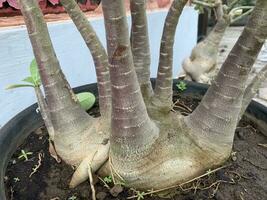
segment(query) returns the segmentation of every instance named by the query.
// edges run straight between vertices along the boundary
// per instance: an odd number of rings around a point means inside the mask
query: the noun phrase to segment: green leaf
[[[18,88],[25,87],[36,87],[34,85],[28,84],[13,84],[11,85],[10,85],[5,88],[6,90]]]
[[[41,83],[40,75],[39,74],[38,67],[37,63],[35,59],[34,58],[30,65],[30,70],[31,76],[35,84],[33,85],[39,86]]]
[[[95,101],[95,97],[92,93],[88,92],[82,92],[84,93],[80,93],[76,95],[82,108],[85,110],[88,110],[94,105]]]
[[[185,82],[183,81],[181,81],[176,85],[179,90],[183,91],[187,89],[187,86]]]
[[[30,76],[28,77],[27,77],[24,79],[22,81],[33,84],[34,86],[35,84],[35,83],[32,77]]]

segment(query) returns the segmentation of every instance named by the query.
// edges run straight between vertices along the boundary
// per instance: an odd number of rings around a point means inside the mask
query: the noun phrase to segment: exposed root
[[[182,186],[186,185],[187,184],[192,182],[209,175],[218,171],[224,168],[229,167],[227,166],[222,166],[218,168],[215,168],[217,169],[207,171],[206,173],[192,179],[177,185],[175,185],[168,187],[156,190],[152,190],[147,192],[142,193],[142,196],[145,196],[161,192],[168,190],[177,188],[181,188],[183,190]],[[129,197],[126,199],[131,199],[138,198],[138,195],[134,195]]]
[[[33,170],[29,176],[30,177],[37,172],[37,170],[41,167],[42,161],[42,157],[44,157],[44,154],[42,153],[38,153],[38,164],[33,167],[32,170]]]
[[[82,161],[74,173],[71,180],[70,185],[69,183],[70,188],[74,188],[75,187],[81,183],[87,180],[89,176],[88,171],[88,163],[91,167],[91,172],[93,173],[97,171],[108,159],[109,155],[109,145],[110,147],[109,141],[107,144],[103,144],[98,147],[98,149],[95,149],[95,151],[90,152],[86,158]]]
[[[260,143],[257,145],[265,148],[267,148],[267,144],[260,144]]]
[[[185,110],[187,112],[192,113],[192,109],[187,106],[179,101],[179,99],[177,100],[176,101],[173,105],[173,108],[179,108]]]
[[[56,151],[53,143],[49,138],[49,152],[52,157],[58,162],[56,163],[60,163],[61,161],[61,160]]]
[[[89,180],[92,193],[92,200],[96,200],[96,194],[94,186],[92,173],[92,169],[90,164],[88,164],[88,168]]]

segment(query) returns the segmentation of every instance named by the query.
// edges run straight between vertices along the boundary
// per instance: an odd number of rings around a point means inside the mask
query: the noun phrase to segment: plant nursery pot
[[[27,169],[23,167],[29,165],[30,172],[35,163],[36,165],[37,153],[34,159],[27,161],[20,161],[16,153],[19,149],[28,149],[27,145],[31,145],[32,149],[29,149],[35,154],[34,146],[43,145],[46,141],[43,136],[38,135],[34,132],[43,126],[43,121],[39,113],[36,112],[37,104],[34,104],[17,115],[0,129],[0,200],[12,199],[17,200],[37,200],[42,199],[54,200],[91,199],[90,188],[88,182],[81,185],[74,189],[68,189],[67,185],[73,172],[71,167],[68,168],[68,175],[62,177],[61,171],[65,171],[59,168],[56,174],[51,175],[48,171],[61,166],[66,164],[62,163],[58,164],[49,154],[44,155],[44,159],[39,171],[30,178],[24,178],[29,176]],[[266,135],[267,127],[267,109],[262,105],[254,101],[252,101],[247,110],[246,116],[250,121],[249,123],[245,122],[240,123],[237,129],[232,156],[227,163],[224,168],[202,180],[197,181],[198,186],[193,189],[189,187],[177,192],[173,199],[206,199],[212,197],[215,199],[246,199],[246,191],[251,199],[259,198],[256,199],[267,199],[266,189],[267,185],[266,147],[267,139]],[[183,91],[178,91],[176,86],[179,80],[174,80],[173,86],[174,90],[174,100],[178,96],[179,101],[177,105],[188,111],[191,107],[196,107],[201,98],[207,90],[207,85],[191,82],[186,82],[187,88]],[[116,198],[111,190],[107,190],[100,181],[96,185],[97,199],[125,199],[131,195],[131,191],[129,190],[123,192]],[[90,84],[74,88],[75,93],[89,91],[98,96],[97,84]],[[52,177],[61,177],[64,183],[63,186],[48,180]],[[38,184],[39,190],[52,184],[52,190],[41,193],[35,190]],[[160,199],[162,198],[148,195],[146,199]],[[46,177],[39,177],[41,172],[48,174]],[[65,190],[70,191],[63,194],[59,195]],[[19,191],[24,191],[26,194],[20,194]],[[152,79],[153,86],[156,79]],[[28,182],[34,186],[27,186]],[[188,100],[189,96],[195,97]],[[55,197],[50,195],[55,193]],[[23,178],[24,174],[28,174]],[[44,153],[43,154],[47,153],[47,149]],[[46,180],[45,185],[43,180]]]

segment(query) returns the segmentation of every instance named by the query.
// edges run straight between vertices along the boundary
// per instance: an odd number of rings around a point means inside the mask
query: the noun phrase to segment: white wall
[[[0,128],[10,119],[19,112],[36,101],[34,93],[31,88],[22,88],[6,91],[5,87],[10,84],[17,83],[29,74],[28,69],[29,64],[33,58],[33,55],[29,40],[24,26],[9,28],[1,28],[0,31]],[[73,24],[69,21],[63,21],[65,22],[49,23],[49,29],[54,47],[61,64],[61,66],[72,87],[95,82],[96,80],[93,62],[90,54],[81,37]],[[190,55],[191,50],[196,43],[197,37],[197,21],[198,15],[192,7],[185,7],[183,12],[177,29],[174,50],[174,75],[177,74],[181,62],[184,57]],[[160,40],[162,32],[164,20],[168,11],[156,11],[148,14],[148,20],[150,36],[151,54],[152,63],[151,64],[151,77],[156,77],[159,50]],[[92,19],[91,22],[102,42],[105,46],[105,33],[103,19]]]

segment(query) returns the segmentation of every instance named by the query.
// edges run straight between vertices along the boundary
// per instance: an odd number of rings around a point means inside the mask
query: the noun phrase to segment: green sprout
[[[187,88],[187,84],[183,81],[181,81],[176,85],[179,90],[182,91],[186,90]]]
[[[16,183],[20,181],[21,180],[17,177],[16,177],[14,178],[13,179],[15,183]]]
[[[137,200],[145,199],[144,198],[145,192],[143,192],[137,191]]]
[[[76,200],[78,198],[74,195],[72,195],[72,196],[67,199],[69,200]]]
[[[33,152],[26,152],[23,150],[21,150],[21,153],[18,157],[18,159],[25,159],[23,160],[28,161],[28,156],[33,154]]]
[[[105,177],[103,178],[105,179],[103,179],[105,183],[107,183],[108,184],[113,182],[112,176],[110,175]]]
[[[40,75],[39,74],[37,64],[35,59],[33,59],[29,67],[30,75],[22,80],[22,81],[27,83],[23,84],[13,84],[6,87],[6,89],[11,89],[25,87],[30,87],[34,88],[36,87],[40,87],[41,83]]]
[[[15,84],[9,85],[5,88],[8,90],[11,89],[28,87],[35,88],[39,88],[41,85],[41,80],[39,72],[37,63],[35,59],[33,59],[29,67],[30,75],[22,80],[22,81],[26,83],[19,84]],[[95,94],[93,94],[89,92],[81,92],[83,93],[79,93],[76,95],[81,106],[84,110],[89,110],[94,104],[96,99],[94,95]]]

